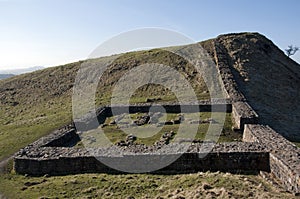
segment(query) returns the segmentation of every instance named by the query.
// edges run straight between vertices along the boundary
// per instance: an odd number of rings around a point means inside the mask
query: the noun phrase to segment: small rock
[[[102,124],[101,127],[102,128],[107,127],[105,126],[109,126],[106,124]]]
[[[262,186],[262,183],[260,183],[257,187],[259,190]]]
[[[175,199],[185,199],[185,197],[181,195],[177,196],[176,195]]]
[[[117,121],[113,120],[108,124],[111,125],[115,125],[117,123],[115,122]]]
[[[193,120],[189,121],[189,124],[201,124],[201,121],[197,120]]]
[[[253,197],[254,195],[253,191],[252,193],[251,191],[248,195],[248,197]]]
[[[104,178],[101,178],[100,181],[103,182],[108,181]]]
[[[82,193],[91,193],[97,189],[96,187],[91,187],[89,188],[88,188],[82,191]]]
[[[51,176],[48,174],[46,174],[42,177],[47,178]]]
[[[202,185],[202,188],[205,190],[213,189],[212,188],[209,184],[205,183]]]
[[[126,141],[135,141],[137,138],[135,135],[131,134],[126,137]]]

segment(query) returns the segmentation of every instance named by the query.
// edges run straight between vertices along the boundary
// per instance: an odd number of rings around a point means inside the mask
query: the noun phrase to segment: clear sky
[[[80,0],[0,0],[0,69],[21,68],[35,66],[53,66],[87,58],[92,51],[100,44],[113,36],[125,31],[146,27],[156,27],[165,28],[177,31],[191,37],[195,42],[215,37],[220,34],[234,32],[260,32],[269,38],[283,50],[290,44],[300,46],[300,0],[253,0],[249,1],[241,0],[153,0],[108,0],[102,1]],[[300,63],[300,51],[291,57]]]

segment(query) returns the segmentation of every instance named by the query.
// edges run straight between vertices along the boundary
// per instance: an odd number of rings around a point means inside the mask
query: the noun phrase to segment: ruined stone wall
[[[246,101],[246,100],[244,96],[239,90],[237,84],[234,79],[230,66],[231,65],[230,60],[228,56],[228,53],[225,47],[216,39],[213,44],[214,48],[214,55],[215,61],[217,65],[218,71],[221,78],[224,86],[224,90],[226,91],[227,95],[227,97],[231,99],[233,102],[238,101]]]
[[[243,141],[245,142],[260,143],[266,146],[266,150],[270,153],[270,157],[269,161],[271,174],[273,174],[281,183],[286,189],[294,193],[300,193],[300,149],[280,135],[269,127],[258,125],[259,121],[259,116],[247,102],[246,98],[244,96],[239,90],[237,84],[234,79],[231,67],[232,67],[231,58],[229,57],[226,49],[217,38],[214,44],[215,50],[214,54],[220,75],[224,84],[224,88],[228,96],[232,102],[232,118],[236,128],[243,130]]]
[[[80,141],[80,137],[77,135],[76,130],[77,129],[73,128],[67,131],[62,133],[61,136],[57,137],[58,138],[53,139],[48,143],[43,146],[47,147],[66,147],[71,146],[79,141]]]
[[[239,129],[243,130],[245,124],[258,124],[258,116],[256,112],[250,107],[245,98],[238,88],[237,84],[234,79],[231,69],[230,57],[228,55],[226,48],[219,42],[218,37],[214,43],[214,58],[215,58],[219,74],[223,82],[225,91],[228,97],[232,103],[232,117],[235,127]]]
[[[246,125],[245,130],[243,136],[243,142],[253,142],[265,144],[267,151],[271,152],[270,153],[270,161],[269,159],[271,173],[278,178],[284,187],[288,190],[292,192],[299,193],[300,191],[300,149],[270,128],[271,127],[260,125]]]
[[[224,143],[222,144],[217,144],[212,151],[203,158],[199,150],[200,146],[194,146],[188,151],[180,156],[177,160],[166,167],[154,172],[155,173],[171,174],[178,173],[187,173],[201,171],[213,171],[240,172],[251,171],[249,172],[269,171],[269,153],[262,151],[264,150],[260,145],[239,143]],[[91,153],[85,149],[78,149],[63,147],[46,147],[36,148],[32,147],[24,150],[15,158],[14,168],[17,173],[38,176],[47,174],[52,175],[57,175],[72,174],[97,172],[102,173],[122,173],[107,166],[89,154]],[[157,160],[163,161],[174,153],[140,153],[134,154],[130,153],[120,156],[111,154],[111,149],[100,149],[96,154],[97,157],[106,158],[112,158],[120,164],[131,164],[140,158],[147,159],[151,159],[154,155]]]
[[[242,130],[244,129],[245,124],[257,124],[258,122],[258,116],[255,111],[251,108],[247,102],[237,101],[239,102],[234,102],[232,105],[232,117],[234,121],[235,127]]]
[[[121,114],[129,110],[130,113],[145,112],[149,112],[150,108],[155,112],[155,111],[159,111],[161,110],[161,106],[164,106],[163,107],[167,113],[181,113],[185,110],[187,113],[200,112],[228,112],[228,113],[232,112],[232,107],[230,102],[222,99],[213,102],[209,101],[202,101],[201,100],[199,104],[181,104],[183,105],[175,104],[163,104],[165,105],[148,104],[124,106],[113,106],[114,112],[115,110],[117,114]],[[110,110],[107,111],[111,110],[111,107],[106,107]]]
[[[229,100],[223,99],[217,99],[219,100],[209,101],[207,100],[201,101],[197,104],[166,104],[160,105],[147,103],[143,104],[129,105],[115,105],[111,107],[110,106],[104,107],[99,108],[96,112],[96,114],[88,114],[83,117],[79,119],[75,119],[76,127],[80,129],[88,130],[96,128],[105,121],[106,117],[110,117],[113,115],[119,115],[125,113],[148,113],[150,110],[154,112],[161,112],[161,108],[163,107],[167,113],[182,113],[187,112],[185,113],[204,112],[223,112],[232,113],[232,105]],[[113,108],[113,113],[111,112]]]

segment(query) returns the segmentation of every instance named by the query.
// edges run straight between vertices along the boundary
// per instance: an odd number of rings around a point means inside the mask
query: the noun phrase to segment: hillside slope
[[[35,72],[21,75],[8,79],[0,81],[0,160],[18,150],[19,148],[24,147],[31,142],[57,128],[71,121],[72,115],[71,99],[73,86],[77,72],[83,62],[78,62],[37,71]],[[178,56],[167,51],[157,49],[154,50],[126,53],[117,58],[108,68],[104,73],[102,78],[100,79],[96,95],[96,105],[104,105],[110,103],[110,98],[112,89],[122,75],[137,65],[145,63],[153,62],[165,64],[176,69],[186,76],[190,81],[199,99],[203,99],[208,98],[209,94],[203,81],[198,75],[193,73],[193,68],[184,60]],[[145,102],[147,98],[160,98],[160,101],[177,101],[173,93],[158,85],[151,85],[139,88],[134,94],[130,102],[134,103]],[[97,63],[105,58],[100,58],[90,61]],[[96,76],[91,79],[96,79]]]
[[[227,57],[236,82],[249,103],[253,107],[260,117],[261,122],[270,126],[278,132],[290,140],[300,142],[300,93],[300,65],[288,57],[276,46],[267,38],[257,33],[246,33],[242,34],[237,34],[221,35],[216,39],[217,43],[226,49]]]

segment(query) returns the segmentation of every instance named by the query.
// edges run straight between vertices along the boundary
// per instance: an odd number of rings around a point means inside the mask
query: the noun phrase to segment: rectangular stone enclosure
[[[188,151],[182,154],[173,162],[167,166],[151,173],[173,174],[176,173],[188,173],[202,171],[218,171],[238,173],[249,172],[260,173],[258,172],[270,173],[278,179],[287,190],[295,193],[299,193],[300,189],[299,149],[294,145],[278,134],[269,127],[256,124],[258,122],[257,115],[246,102],[235,103],[231,104],[224,100],[213,108],[214,104],[207,102],[199,105],[185,105],[187,110],[192,111],[200,108],[200,111],[218,111],[233,112],[232,117],[233,122],[237,128],[243,130],[243,142],[221,143],[215,144],[211,151],[206,156],[202,157],[201,145],[208,145],[211,143],[193,143]],[[89,153],[85,148],[79,148],[69,147],[71,144],[80,140],[74,125],[70,124],[40,139],[21,150],[16,155],[14,161],[14,168],[17,173],[38,176],[47,175],[59,175],[100,172],[101,173],[122,173],[122,172],[111,168],[100,161],[96,158],[113,158],[120,164],[131,164],[130,160],[136,158],[151,158],[155,157],[159,161],[176,154],[139,153],[119,156],[115,156],[109,153],[110,148],[103,149],[94,156]],[[79,125],[89,125],[96,128],[99,124],[104,122],[106,117],[112,116],[111,107],[102,107],[97,112],[97,118],[85,117],[78,122]],[[118,106],[119,114],[129,109],[131,113],[142,112],[148,112],[151,105],[147,105],[129,106]],[[165,105],[166,112],[179,113],[181,110],[180,105]],[[95,121],[95,126],[89,124]],[[251,111],[241,111],[247,109]]]

